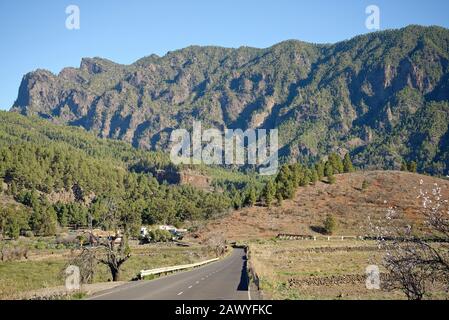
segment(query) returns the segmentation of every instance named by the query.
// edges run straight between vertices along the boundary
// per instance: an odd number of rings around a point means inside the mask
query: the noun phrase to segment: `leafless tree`
[[[207,239],[206,239],[205,243],[216,255],[218,257],[222,256],[226,251],[226,242],[224,236],[221,234],[214,234]]]
[[[99,262],[103,263],[110,269],[113,281],[118,281],[120,278],[120,272],[122,264],[128,260],[131,256],[126,234],[121,237],[121,240],[117,246],[116,242],[117,236],[115,238],[109,239],[106,241],[101,241],[100,244],[101,248],[104,250],[104,254],[103,258],[99,258]]]
[[[88,248],[83,247],[80,253],[74,256],[69,262],[61,274],[62,277],[65,278],[65,269],[70,265],[74,265],[79,267],[80,273],[80,280],[82,284],[92,283],[94,274],[96,270],[96,266],[98,262],[95,256],[96,253],[97,252],[90,247],[86,247]]]
[[[81,253],[72,260],[71,264],[77,265],[80,269],[82,283],[86,283],[91,282],[96,266],[98,262],[107,266],[111,272],[112,280],[117,282],[120,278],[120,271],[123,264],[129,259],[131,255],[128,243],[128,230],[127,225],[122,216],[116,204],[110,200],[106,202],[107,212],[102,218],[98,225],[110,230],[114,230],[114,234],[111,234],[106,237],[101,237],[95,233],[92,227],[91,219],[89,217],[89,232],[88,230],[89,243],[89,247],[83,247]]]
[[[386,252],[383,263],[389,273],[384,284],[385,288],[402,290],[410,300],[422,300],[432,284],[441,283],[447,284],[449,277],[449,249],[448,245],[449,233],[449,211],[448,200],[443,199],[440,188],[436,183],[430,192],[422,190],[423,181],[421,179],[418,198],[422,201],[419,218],[424,222],[420,230],[414,230],[413,223],[407,223],[405,218],[394,206],[388,209],[386,215],[377,225],[370,223],[378,239],[379,247]]]

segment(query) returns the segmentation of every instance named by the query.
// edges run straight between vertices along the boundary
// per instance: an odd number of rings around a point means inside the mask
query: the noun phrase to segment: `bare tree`
[[[418,198],[422,201],[419,217],[423,222],[421,230],[415,230],[412,223],[408,223],[404,216],[399,213],[393,206],[388,209],[385,217],[375,226],[371,225],[377,236],[379,247],[386,251],[383,263],[389,273],[384,286],[388,289],[401,289],[410,300],[421,300],[428,291],[430,286],[437,283],[447,284],[449,279],[449,211],[448,200],[443,199],[440,188],[436,183],[430,192],[422,190],[423,181],[421,179]]]
[[[107,208],[107,214],[103,217],[103,221],[102,225],[107,226],[115,231],[114,236],[109,236],[105,239],[100,239],[94,236],[91,231],[91,234],[100,250],[97,256],[99,262],[106,265],[110,269],[113,281],[118,281],[120,278],[120,272],[121,266],[131,257],[128,241],[128,227],[126,221],[126,216],[121,213],[115,202],[108,200],[106,204]],[[120,234],[120,229],[123,229],[123,234]]]
[[[120,280],[120,271],[123,264],[129,259],[131,255],[128,243],[128,229],[126,221],[115,203],[111,200],[107,200],[105,204],[107,209],[105,214],[97,224],[105,229],[113,230],[115,234],[110,234],[106,237],[102,237],[94,232],[92,225],[92,220],[89,216],[89,227],[88,236],[90,245],[87,247],[83,247],[81,253],[72,260],[71,264],[77,265],[80,269],[82,283],[87,283],[91,282],[96,268],[97,263],[101,263],[107,266],[110,270],[113,282]]]
[[[218,257],[222,256],[226,251],[226,242],[224,236],[221,234],[214,234],[208,238],[205,242],[209,249],[213,251],[216,255]]]
[[[121,240],[117,246],[116,242],[117,236],[113,238],[100,242],[100,245],[103,249],[105,253],[103,258],[99,258],[99,261],[109,267],[112,277],[112,281],[119,281],[120,277],[120,272],[122,264],[128,260],[131,256],[129,247],[127,241],[127,236],[124,234],[121,238]]]
[[[66,268],[70,265],[74,265],[79,267],[80,273],[80,280],[81,284],[93,283],[93,278],[96,270],[96,266],[98,262],[95,256],[97,252],[90,247],[83,247],[80,254],[76,255],[66,266],[61,274],[64,279],[66,276],[64,272]]]

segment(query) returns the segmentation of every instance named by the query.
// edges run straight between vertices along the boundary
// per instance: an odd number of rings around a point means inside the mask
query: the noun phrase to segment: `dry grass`
[[[268,298],[277,299],[346,299],[350,300],[361,299],[406,299],[405,295],[401,292],[397,291],[390,292],[382,290],[368,290],[365,285],[365,270],[368,265],[375,264],[381,266],[382,255],[373,241],[267,241],[259,242],[250,243],[251,261],[260,279],[261,289]],[[433,292],[431,297],[449,299],[449,295],[439,292]]]

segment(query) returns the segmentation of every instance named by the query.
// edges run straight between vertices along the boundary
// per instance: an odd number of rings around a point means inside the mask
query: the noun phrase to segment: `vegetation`
[[[4,299],[17,298],[29,291],[44,288],[49,288],[63,285],[65,278],[61,272],[72,260],[73,251],[70,249],[40,249],[32,248],[28,250],[38,257],[38,259],[30,257],[26,262],[22,261],[8,261],[0,262],[0,298]],[[132,281],[142,269],[149,269],[197,262],[206,260],[213,257],[214,253],[205,247],[195,246],[187,248],[159,244],[148,247],[131,247],[131,257],[123,264],[121,272],[121,281]],[[112,281],[111,273],[107,266],[100,264],[96,269],[91,282],[94,283]],[[27,244],[21,243],[14,243],[15,248],[23,247]],[[75,253],[79,253],[78,249]]]
[[[324,226],[324,231],[327,233],[325,234],[331,235],[335,232],[337,225],[337,223],[333,215],[332,214],[328,214],[325,219],[323,224]]]
[[[189,186],[171,185],[165,182],[160,182],[150,173],[155,170],[174,170],[164,155],[135,149],[123,142],[98,139],[81,129],[56,126],[42,120],[24,117],[13,113],[0,112],[0,178],[7,186],[6,194],[24,206],[17,207],[1,207],[0,216],[0,230],[12,238],[31,229],[35,235],[54,235],[59,227],[71,226],[76,227],[91,225],[98,228],[107,211],[106,204],[112,200],[117,205],[118,209],[133,225],[130,229],[134,235],[138,231],[137,227],[142,223],[148,224],[161,223],[177,224],[186,220],[207,219],[223,213],[235,204],[233,197],[238,193],[237,188],[232,195],[229,191],[209,193]],[[148,170],[135,171],[136,163]]]

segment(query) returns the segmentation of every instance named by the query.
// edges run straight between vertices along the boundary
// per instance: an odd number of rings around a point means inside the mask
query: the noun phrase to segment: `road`
[[[216,262],[185,272],[181,272],[149,281],[145,281],[131,282],[115,288],[95,295],[90,298],[92,300],[251,300],[248,288],[249,281],[246,270],[246,256],[243,249],[234,249],[230,256]]]

